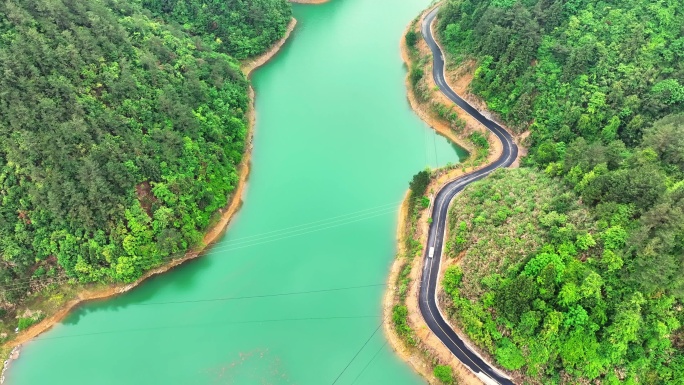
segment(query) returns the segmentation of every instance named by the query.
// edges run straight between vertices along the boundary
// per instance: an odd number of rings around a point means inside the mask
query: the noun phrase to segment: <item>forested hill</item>
[[[578,136],[591,140],[598,139],[608,142],[619,138],[628,145],[636,145],[645,127],[659,118],[684,108],[684,11],[680,0],[611,0],[607,1],[585,0],[450,0],[443,8],[439,24],[439,33],[449,52],[459,58],[473,56],[479,60],[479,67],[472,85],[474,91],[486,100],[490,109],[499,112],[504,120],[518,129],[530,127],[535,144],[551,141],[568,143]]]
[[[292,15],[286,0],[157,2],[133,0],[11,0],[0,2],[0,279],[2,314],[14,307],[34,284],[65,276],[81,281],[132,281],[149,269],[199,243],[214,213],[226,203],[237,182],[236,166],[241,161],[247,128],[248,84],[235,59],[262,53],[283,34]]]
[[[156,15],[182,25],[183,29],[192,34],[199,34],[205,37],[211,37],[217,44],[216,49],[221,52],[225,52],[236,58],[241,59],[257,55],[270,47],[273,42],[281,38],[286,30],[291,12],[289,3],[285,1],[261,0],[136,0],[141,2],[144,7],[150,10]]]
[[[465,252],[463,276],[455,267],[445,284],[456,318],[474,341],[494,355],[499,364],[524,376],[529,383],[559,384],[684,383],[684,133],[684,11],[679,0],[632,0],[598,1],[576,0],[448,0],[439,14],[438,34],[453,63],[472,59],[478,64],[471,88],[516,131],[529,130],[530,154],[521,162],[536,172],[496,174],[497,182],[488,182],[468,195],[478,202],[454,207],[477,207],[452,224],[451,249]]]

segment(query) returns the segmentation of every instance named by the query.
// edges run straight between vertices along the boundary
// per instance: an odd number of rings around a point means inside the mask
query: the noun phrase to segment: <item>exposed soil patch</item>
[[[157,201],[156,197],[152,194],[151,190],[151,186],[149,181],[145,181],[135,186],[137,199],[138,199],[142,207],[149,217],[152,217],[152,205]]]

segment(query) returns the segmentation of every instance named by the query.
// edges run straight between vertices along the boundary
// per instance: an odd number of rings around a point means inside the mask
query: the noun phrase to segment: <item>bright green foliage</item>
[[[415,341],[413,335],[413,331],[409,325],[407,320],[408,314],[408,310],[406,306],[402,305],[395,305],[393,309],[392,316],[393,322],[396,330],[399,335],[406,340],[409,345],[414,345]]]
[[[457,265],[452,265],[447,268],[444,274],[442,282],[445,292],[452,296],[458,296],[458,288],[461,282],[463,274],[462,269]]]
[[[488,149],[489,147],[489,143],[487,139],[482,133],[478,131],[474,131],[469,135],[469,139],[475,146],[479,148]]]
[[[37,322],[37,320],[31,317],[21,317],[23,318],[19,318],[17,327],[20,331],[28,328]]]
[[[450,385],[454,384],[454,380],[451,367],[447,365],[436,365],[433,371],[434,376],[443,384]]]
[[[440,12],[438,31],[446,49],[458,59],[473,57],[480,61],[471,89],[486,101],[489,108],[501,114],[502,118],[513,127],[524,129],[531,125],[531,138],[535,148],[549,141],[569,143],[577,137],[608,142],[619,138],[629,145],[637,144],[643,131],[654,120],[684,109],[684,20],[680,1],[625,0],[621,1],[559,0],[449,0]],[[539,157],[548,161],[548,146]]]
[[[66,276],[82,282],[134,281],[148,270],[198,244],[217,209],[225,205],[238,180],[236,166],[241,162],[247,128],[248,84],[235,59],[170,24],[164,17],[152,20],[137,1],[9,0],[0,5],[0,120],[0,284],[9,286],[2,293],[3,306],[14,306],[29,289],[29,279],[38,284],[46,276]],[[221,50],[242,56],[263,51],[270,42],[282,35],[281,25],[289,20],[289,6],[283,1],[232,1],[218,13],[209,2],[202,12],[212,12],[211,20],[220,21],[217,36],[228,27],[227,36],[238,35],[245,39],[227,39],[241,48]],[[191,25],[183,28],[198,35],[206,32]],[[181,2],[198,12],[199,2]]]
[[[504,368],[518,369],[536,383],[681,383],[684,360],[682,356],[684,280],[684,45],[684,15],[679,1],[499,0],[448,0],[441,9],[437,31],[450,56],[457,61],[472,57],[479,63],[470,88],[514,130],[530,129],[530,154],[521,161],[525,165],[544,169],[546,177],[528,170],[496,173],[470,189],[453,206],[447,252],[463,254],[461,283],[444,285],[453,305],[452,312],[472,339],[493,354]]]
[[[490,145],[486,135],[478,131],[474,131],[468,136],[468,140],[474,145],[474,160],[477,162],[483,161],[488,157]]]
[[[410,189],[409,210],[410,213],[413,213],[415,207],[427,208],[429,205],[429,199],[425,196],[430,179],[430,172],[426,170],[423,170],[414,175],[409,185]]]
[[[276,41],[282,37],[291,18],[291,8],[286,0],[154,0],[135,0],[155,14],[167,20],[171,20],[181,25],[189,33],[199,35],[209,43],[215,43],[218,51],[227,53],[236,58],[241,59],[257,55],[265,51]]]
[[[497,361],[505,368],[511,370],[519,369],[521,367],[525,364],[525,361],[521,351],[507,338],[503,338],[500,342],[495,354]]]
[[[422,68],[417,65],[415,65],[411,68],[410,75],[410,80],[413,87],[416,87],[417,83],[423,78],[424,74],[424,72]]]
[[[655,123],[653,127],[646,129],[644,133],[643,146],[654,150],[662,162],[676,168],[677,171],[684,173],[684,115],[676,115],[667,117]]]
[[[529,169],[498,170],[487,178],[468,187],[455,201],[449,216],[448,244],[463,243],[463,251],[447,247],[447,256],[461,256],[461,263],[446,269],[442,286],[448,298],[448,312],[475,343],[490,351],[503,368],[519,371],[530,379],[544,383],[580,383],[589,381],[610,384],[617,372],[624,379],[631,378],[632,383],[668,383],[684,370],[681,349],[674,343],[681,337],[683,280],[676,272],[681,264],[684,217],[682,213],[684,190],[680,187],[673,187],[641,216],[629,205],[603,202],[595,208],[584,205],[578,196],[561,181]],[[511,213],[506,221],[498,221],[495,215],[503,209]],[[587,156],[579,164],[588,164],[591,158]],[[604,163],[605,158],[591,161]]]

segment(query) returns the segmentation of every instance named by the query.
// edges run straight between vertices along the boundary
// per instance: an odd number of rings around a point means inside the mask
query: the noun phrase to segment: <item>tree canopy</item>
[[[152,11],[154,15],[181,25],[184,30],[194,35],[200,35],[205,38],[210,38],[217,43],[216,48],[219,52],[227,53],[236,58],[241,59],[257,55],[267,50],[272,44],[283,36],[291,17],[291,7],[287,1],[278,0],[138,0],[147,9]]]
[[[478,65],[470,88],[515,131],[530,130],[530,152],[521,163],[531,169],[498,173],[468,190],[453,209],[449,246],[452,253],[464,252],[463,263],[446,272],[445,287],[454,316],[474,341],[489,351],[504,368],[520,371],[530,383],[558,384],[573,383],[681,383],[684,373],[682,302],[684,298],[684,84],[684,15],[678,1],[500,0],[449,0],[441,11],[437,30],[452,60],[474,59]]]
[[[208,2],[162,2],[102,0],[10,0],[0,3],[0,213],[0,279],[2,307],[11,310],[36,283],[51,281],[47,277],[67,277],[78,281],[131,282],[150,269],[198,244],[217,210],[226,204],[238,181],[236,168],[243,156],[247,129],[248,83],[235,60],[262,52],[281,35],[290,19],[290,5],[284,0]]]
[[[489,351],[501,367],[521,372],[528,384],[618,383],[678,384],[684,374],[684,362],[681,347],[684,319],[681,308],[682,288],[682,199],[684,192],[680,187],[670,191],[656,204],[638,218],[633,207],[624,203],[604,202],[595,208],[585,205],[579,195],[558,179],[529,168],[514,170],[499,170],[486,179],[468,188],[455,201],[449,217],[450,227],[446,250],[449,257],[459,257],[461,262],[447,267],[443,281],[447,311],[475,343]]]
[[[479,63],[472,85],[473,91],[485,99],[489,108],[499,113],[506,122],[519,129],[530,128],[534,146],[549,140],[568,143],[577,137],[608,142],[619,138],[629,146],[637,144],[645,128],[658,119],[683,109],[684,102],[684,16],[680,2],[673,0],[653,1],[641,0],[602,1],[584,0],[535,0],[529,1],[449,0],[441,11],[438,32],[448,51],[457,58],[476,57]]]

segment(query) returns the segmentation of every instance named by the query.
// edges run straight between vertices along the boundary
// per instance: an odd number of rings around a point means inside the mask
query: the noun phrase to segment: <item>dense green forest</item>
[[[442,9],[439,20],[438,32],[449,53],[457,59],[475,57],[479,64],[472,86],[473,91],[485,99],[490,109],[499,113],[506,122],[518,129],[530,128],[535,145],[550,142],[568,143],[577,137],[608,142],[619,139],[629,146],[637,145],[643,132],[654,120],[682,109],[684,97],[684,11],[679,0],[614,0],[610,1],[582,0],[449,0]]]
[[[684,317],[681,307],[681,293],[666,288],[681,282],[681,276],[669,277],[667,269],[642,270],[641,264],[649,260],[654,248],[681,248],[684,190],[680,187],[670,190],[661,204],[656,205],[636,219],[632,206],[610,202],[594,207],[586,205],[576,193],[557,177],[528,168],[513,170],[500,170],[469,188],[455,200],[449,219],[449,237],[446,247],[447,255],[462,261],[446,270],[444,281],[448,311],[472,340],[492,354],[499,365],[512,370],[520,369],[530,383],[557,384],[587,383],[597,379],[602,383],[678,384],[684,379],[684,357],[681,353]]]
[[[225,52],[238,59],[242,59],[256,55],[264,51],[284,35],[291,17],[291,8],[288,2],[280,0],[195,0],[191,1],[179,0],[136,0],[141,2],[144,7],[165,20],[170,20],[181,25],[184,30],[191,34],[210,38],[217,43],[216,48],[219,52]]]
[[[439,13],[438,34],[455,65],[470,58],[478,63],[471,89],[515,131],[529,130],[530,154],[523,159],[524,170],[502,171],[470,188],[456,202],[450,216],[449,254],[463,258],[461,264],[446,271],[445,287],[452,315],[475,342],[491,353],[501,366],[524,374],[528,382],[549,384],[602,383],[684,384],[684,315],[681,310],[684,297],[684,120],[684,16],[680,1],[494,0],[449,0]]]
[[[35,285],[65,277],[82,282],[131,282],[144,272],[198,244],[217,209],[225,205],[238,180],[236,169],[244,153],[248,103],[248,83],[235,60],[262,52],[282,34],[291,17],[289,4],[284,0],[210,2],[212,1],[162,2],[107,0],[10,0],[0,3],[0,235],[0,313],[13,310],[28,291],[37,289]]]

